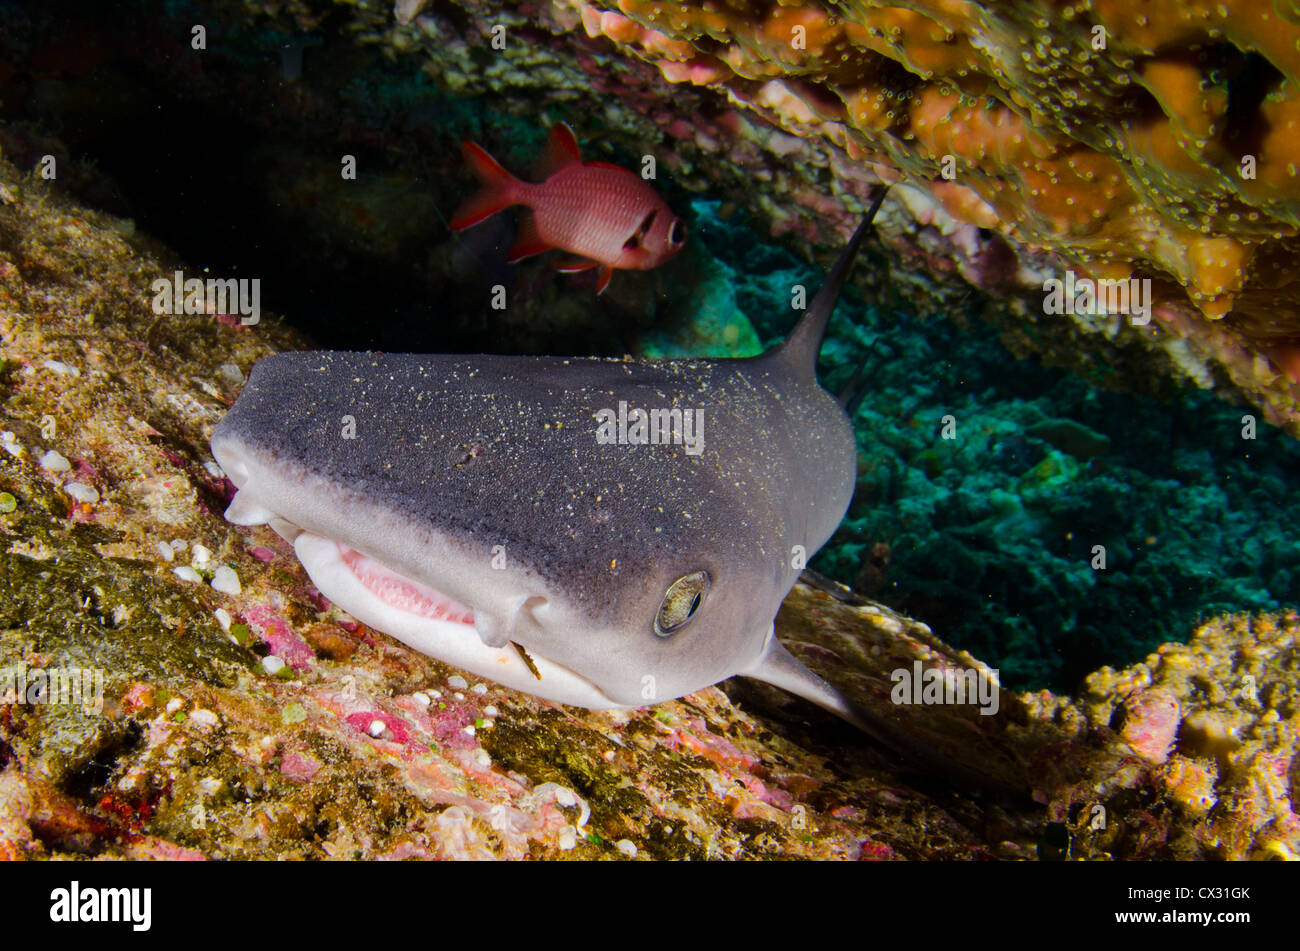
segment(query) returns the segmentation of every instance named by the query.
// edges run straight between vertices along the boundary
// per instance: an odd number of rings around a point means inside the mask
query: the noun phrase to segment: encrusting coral
[[[756,2],[692,4],[621,0],[617,13],[584,0],[556,0],[576,8],[588,33],[635,47],[673,82],[726,83],[733,95],[803,132],[809,125],[857,158],[877,158],[917,181],[950,183],[934,194],[957,219],[1003,231],[1019,243],[1059,251],[1103,277],[1118,278],[1139,270],[1175,277],[1206,315],[1219,318],[1234,308],[1268,323],[1263,300],[1246,292],[1255,258],[1270,259],[1294,235],[1300,204],[1300,142],[1294,134],[1300,107],[1300,23],[1285,20],[1270,3],[1095,4],[923,2],[905,8],[857,1],[843,12]],[[1296,302],[1288,296],[1288,316],[1296,316]]]

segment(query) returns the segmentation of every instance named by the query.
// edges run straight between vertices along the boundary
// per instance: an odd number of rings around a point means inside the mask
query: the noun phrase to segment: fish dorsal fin
[[[774,353],[775,357],[784,361],[796,372],[815,378],[816,364],[829,319],[848,276],[860,245],[867,234],[888,190],[887,185],[875,198],[852,237],[833,266],[805,314],[784,341]]]
[[[548,134],[545,148],[537,168],[538,175],[543,179],[548,178],[561,168],[574,163],[581,163],[581,156],[578,142],[571,128],[565,122],[557,122],[551,128]]]

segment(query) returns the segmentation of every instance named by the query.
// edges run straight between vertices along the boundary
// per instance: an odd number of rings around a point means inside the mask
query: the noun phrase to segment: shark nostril
[[[242,454],[235,450],[228,449],[220,452],[214,451],[214,457],[224,473],[237,488],[241,488],[248,483],[250,474],[249,467]]]

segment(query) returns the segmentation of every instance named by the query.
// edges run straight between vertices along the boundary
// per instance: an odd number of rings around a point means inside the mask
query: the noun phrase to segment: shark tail
[[[462,145],[462,153],[471,170],[484,187],[460,206],[450,220],[450,228],[454,231],[463,230],[479,223],[492,215],[520,202],[520,194],[525,184],[505,169],[485,150],[473,142],[465,141]]]

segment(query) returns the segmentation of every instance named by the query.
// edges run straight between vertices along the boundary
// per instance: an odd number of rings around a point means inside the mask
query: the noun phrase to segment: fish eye
[[[669,586],[665,593],[654,622],[655,633],[661,637],[669,637],[688,624],[697,615],[712,581],[706,571],[701,570],[680,577]]]
[[[670,229],[669,240],[672,245],[679,245],[683,243],[685,239],[685,226],[680,219],[675,219]]]

